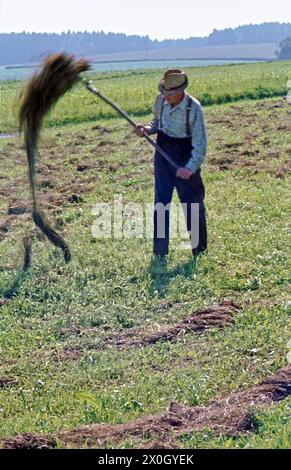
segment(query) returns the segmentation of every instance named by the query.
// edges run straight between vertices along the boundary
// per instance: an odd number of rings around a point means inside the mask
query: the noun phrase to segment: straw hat
[[[174,95],[181,92],[185,90],[188,85],[188,78],[185,72],[178,69],[168,69],[165,73],[163,78],[160,82],[158,88],[163,95],[168,96]]]

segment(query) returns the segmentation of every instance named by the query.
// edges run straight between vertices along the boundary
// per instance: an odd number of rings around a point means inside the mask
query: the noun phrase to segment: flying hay
[[[71,256],[69,247],[61,235],[56,232],[38,209],[35,185],[35,166],[38,142],[43,122],[45,116],[63,95],[69,90],[78,82],[80,73],[89,70],[89,62],[83,59],[75,60],[72,55],[64,54],[52,54],[45,59],[40,70],[32,77],[22,91],[19,115],[19,121],[20,131],[24,131],[25,143],[28,161],[29,180],[32,194],[33,208],[32,214],[34,222],[52,243],[56,246],[62,249],[65,261],[69,263]]]

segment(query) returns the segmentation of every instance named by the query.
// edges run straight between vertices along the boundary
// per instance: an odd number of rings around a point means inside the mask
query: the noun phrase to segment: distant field
[[[101,54],[92,57],[96,60],[126,60],[159,59],[231,59],[264,59],[266,60],[275,59],[275,52],[278,47],[277,43],[264,43],[260,44],[247,44],[229,45],[211,46],[189,47],[154,50],[147,50],[135,52],[130,52],[106,54]]]
[[[91,72],[96,73],[123,71],[133,71],[143,69],[171,68],[179,66],[179,68],[188,67],[195,67],[225,65],[247,62],[246,60],[208,60],[178,59],[174,60],[169,58],[170,59],[154,60],[106,60],[102,62],[91,60]],[[20,81],[28,79],[39,64],[28,64],[27,66],[23,65],[16,65],[8,67],[0,67],[0,81]]]
[[[187,69],[190,81],[189,92],[199,99],[203,105],[209,105],[246,99],[255,99],[276,96],[282,96],[287,93],[287,85],[288,77],[291,77],[291,60],[279,62],[246,64],[222,66],[196,67]],[[163,70],[157,69],[153,70],[144,70],[90,74],[87,78],[92,78],[96,87],[120,104],[128,112],[138,118],[150,113],[157,90],[157,84],[161,77]],[[91,96],[82,86],[78,86],[63,99],[58,104],[46,121],[48,126],[61,125],[106,118],[112,118],[116,116],[115,112],[105,104]],[[22,86],[22,82],[1,82],[0,87],[0,132],[12,131],[17,129],[17,110],[19,95]]]

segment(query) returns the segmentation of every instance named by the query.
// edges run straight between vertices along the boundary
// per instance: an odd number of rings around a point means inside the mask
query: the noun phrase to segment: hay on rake
[[[56,246],[62,249],[66,263],[70,260],[71,256],[69,247],[61,235],[56,232],[38,209],[35,185],[35,166],[37,146],[44,117],[64,94],[74,86],[78,82],[80,73],[89,70],[89,62],[83,59],[75,60],[73,55],[64,54],[53,54],[47,57],[43,63],[41,69],[29,81],[21,93],[20,102],[19,121],[20,131],[24,131],[25,141],[28,163],[29,178],[32,195],[33,205],[32,213],[34,222],[52,243]]]
[[[23,260],[24,258],[23,265],[23,271],[27,271],[31,266],[32,253],[31,244],[31,238],[28,236],[24,236],[22,242],[23,240]]]

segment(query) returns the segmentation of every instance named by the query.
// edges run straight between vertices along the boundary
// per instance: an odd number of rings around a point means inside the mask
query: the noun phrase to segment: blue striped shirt
[[[160,123],[160,119],[161,109],[164,97],[161,93],[157,95],[153,110],[154,118],[147,126],[150,135],[161,131],[171,137],[180,138],[188,137],[186,127],[188,100],[189,96],[191,100],[191,108],[189,114],[189,128],[191,133],[192,143],[192,154],[186,166],[194,172],[196,172],[204,161],[206,156],[207,142],[207,136],[205,126],[203,110],[199,101],[187,93],[185,95],[182,101],[176,106],[172,108],[171,105],[164,99],[164,106],[162,116],[162,123]]]

